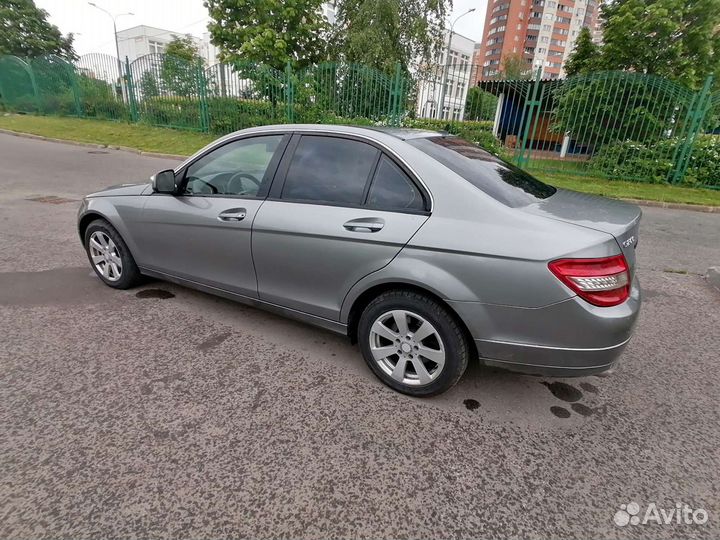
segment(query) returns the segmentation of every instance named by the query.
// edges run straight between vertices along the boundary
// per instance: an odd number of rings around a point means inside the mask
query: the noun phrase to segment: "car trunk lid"
[[[558,189],[556,193],[550,197],[522,208],[524,211],[556,220],[604,232],[613,235],[633,272],[635,265],[635,251],[638,241],[639,224],[642,213],[638,206],[624,202],[562,189]]]

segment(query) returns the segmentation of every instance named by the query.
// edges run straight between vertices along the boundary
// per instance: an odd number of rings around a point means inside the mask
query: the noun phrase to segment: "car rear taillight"
[[[628,264],[623,254],[611,257],[587,259],[561,259],[553,261],[548,264],[550,271],[567,286],[585,300],[593,305],[605,307],[614,306],[622,303],[629,297],[630,287],[630,280]]]

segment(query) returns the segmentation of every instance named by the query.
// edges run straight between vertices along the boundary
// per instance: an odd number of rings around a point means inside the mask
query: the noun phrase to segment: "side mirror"
[[[163,193],[175,193],[177,189],[176,182],[176,177],[174,172],[171,168],[157,173],[151,177],[152,188],[154,192]]]

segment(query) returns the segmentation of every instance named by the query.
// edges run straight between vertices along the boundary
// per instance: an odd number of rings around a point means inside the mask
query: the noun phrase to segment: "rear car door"
[[[177,195],[155,193],[147,197],[142,213],[137,236],[142,258],[142,267],[244,295],[257,298],[257,285],[251,250],[251,225],[268,192],[277,164],[290,136],[281,133],[250,136],[228,142],[199,157],[178,173],[183,178]]]
[[[269,197],[257,214],[253,227],[252,249],[258,280],[259,299],[332,320],[338,320],[343,299],[351,287],[364,276],[387,265],[410,239],[429,216],[429,196],[398,162],[373,143],[348,136],[321,134],[296,134],[285,152]]]

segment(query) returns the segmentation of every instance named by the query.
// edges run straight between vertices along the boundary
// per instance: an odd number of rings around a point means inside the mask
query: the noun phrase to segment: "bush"
[[[621,141],[604,145],[589,162],[589,168],[611,178],[623,179],[656,183],[663,183],[667,181],[674,169],[678,138],[660,140],[653,144],[645,144],[632,141]],[[696,139],[682,184],[691,186],[720,187],[720,135],[701,135]]]

